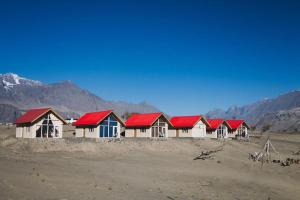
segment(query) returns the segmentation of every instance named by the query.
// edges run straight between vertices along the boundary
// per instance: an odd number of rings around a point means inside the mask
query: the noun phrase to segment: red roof
[[[199,120],[204,119],[203,117],[199,115],[200,116],[175,116],[170,119],[170,121],[173,126],[173,127],[178,128],[187,128],[191,127],[191,128],[195,126]]]
[[[246,122],[243,120],[237,120],[231,119],[233,120],[226,120],[226,121],[229,125],[231,128],[232,129],[237,129],[244,123]],[[248,127],[248,126],[246,123],[245,125]]]
[[[231,128],[227,122],[225,120],[221,119],[207,119],[207,120],[209,124],[210,125],[206,128],[209,129],[218,129],[221,125],[222,124],[224,123],[228,128]]]
[[[126,125],[126,127],[138,127],[151,126],[159,117],[163,115],[160,111],[159,113],[154,113],[138,114],[134,114],[130,117],[129,117],[125,123]]]
[[[106,110],[108,111],[93,112],[84,114],[84,115],[80,117],[77,121],[72,124],[75,126],[93,125],[97,125],[101,122],[114,111],[110,110]]]
[[[27,123],[31,123],[33,122],[45,114],[52,109],[50,108],[40,108],[36,109],[33,109],[29,110],[23,115],[17,119],[15,123],[18,124]]]

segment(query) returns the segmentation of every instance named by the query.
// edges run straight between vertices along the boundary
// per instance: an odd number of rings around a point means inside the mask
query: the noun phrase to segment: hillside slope
[[[294,132],[300,129],[299,127],[300,121],[299,113],[300,109],[300,91],[294,91],[278,96],[277,98],[264,100],[248,105],[242,106],[241,107],[233,106],[226,111],[220,109],[216,109],[209,112],[205,115],[209,118],[219,118],[217,117],[226,118],[241,118],[246,120],[253,126],[259,129],[269,126],[269,130],[283,132]]]
[[[66,81],[52,84],[44,84],[41,82],[23,78],[15,74],[8,73],[10,74],[0,74],[0,104],[9,105],[19,110],[25,110],[34,107],[52,107],[63,114],[66,117],[77,117],[84,112],[99,111],[99,110],[112,109],[119,114],[122,114],[126,112],[154,112],[159,110],[155,107],[144,102],[137,104],[122,102],[107,101],[97,96],[86,90],[84,90],[70,81]],[[0,119],[0,121],[10,121],[20,114],[19,113],[10,115],[6,110],[7,117],[3,119]],[[0,108],[0,112],[6,109],[2,106]]]

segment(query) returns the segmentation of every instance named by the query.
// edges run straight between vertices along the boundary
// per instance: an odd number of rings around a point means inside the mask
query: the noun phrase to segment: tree
[[[138,113],[130,112],[126,112],[122,115],[120,116],[125,120],[127,120],[131,115],[136,114],[140,114]]]

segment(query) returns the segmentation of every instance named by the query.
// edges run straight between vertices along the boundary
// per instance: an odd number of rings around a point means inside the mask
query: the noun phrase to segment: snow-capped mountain
[[[7,89],[7,90],[12,88],[17,85],[37,86],[43,85],[42,84],[40,81],[36,81],[28,79],[21,77],[16,74],[12,73],[7,73],[5,74],[0,74],[0,81],[3,87],[3,88]]]
[[[137,104],[129,103],[125,102],[107,101],[97,96],[86,90],[81,89],[80,87],[70,81],[66,81],[50,84],[45,84],[39,81],[32,80],[18,76],[19,75],[9,73],[0,75],[0,122],[11,122],[11,119],[15,119],[20,112],[34,107],[52,107],[66,117],[77,117],[83,113],[87,112],[104,110],[109,109],[113,109],[116,113],[121,114],[128,112],[156,112],[158,109],[144,102]],[[15,110],[12,112],[8,112],[8,110]],[[8,107],[11,109],[3,109]]]

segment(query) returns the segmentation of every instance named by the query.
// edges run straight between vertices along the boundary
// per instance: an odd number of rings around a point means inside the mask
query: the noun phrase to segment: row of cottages
[[[120,138],[122,131],[125,137],[158,138],[186,137],[199,138],[221,138],[246,137],[248,133],[249,126],[242,120],[205,119],[203,116],[176,116],[168,120],[166,116],[161,112],[157,113],[135,114],[128,118],[125,123],[111,110],[106,111],[94,112],[87,113],[80,117],[77,121],[72,124],[75,126],[75,137],[96,138]],[[21,138],[62,138],[63,126],[67,124],[61,116],[50,108],[43,108],[39,109],[33,109],[28,111],[22,116],[16,120],[16,137]]]
[[[206,136],[209,138],[223,138],[248,137],[248,129],[250,129],[249,125],[243,120],[234,119],[230,120],[216,119],[207,119],[209,125],[206,129]]]

